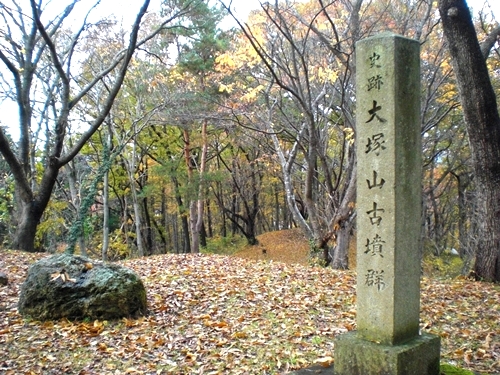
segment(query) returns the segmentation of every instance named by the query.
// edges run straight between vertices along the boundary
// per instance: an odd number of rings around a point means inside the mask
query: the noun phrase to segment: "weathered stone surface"
[[[116,319],[124,317],[134,317],[145,314],[147,310],[146,293],[145,287],[139,277],[132,271],[120,265],[98,263],[79,256],[61,254],[45,258],[37,262],[30,267],[26,281],[22,284],[18,308],[21,315],[40,320],[49,320],[62,318],[77,319],[89,318],[94,319]]]
[[[356,76],[357,188],[357,332],[340,335],[335,342],[335,375],[439,375],[440,336],[419,335],[421,227],[421,163],[419,42],[393,34],[383,34],[356,42]]]
[[[8,284],[8,277],[5,273],[0,271],[0,286],[4,286]]]
[[[421,186],[420,103],[419,42],[392,34],[382,34],[356,43],[357,69],[357,107],[364,110],[358,118],[356,130],[360,140],[358,144],[357,185],[357,329],[361,336],[368,340],[392,345],[406,341],[418,335],[419,325],[421,230]],[[375,117],[369,122],[374,101],[378,110]],[[378,79],[380,86],[372,87],[367,83]],[[375,139],[379,147],[375,149],[373,143]]]
[[[371,342],[359,337],[356,332],[349,332],[349,333],[338,336],[335,342],[335,375],[436,375],[440,373],[440,338],[437,336],[426,334],[419,336],[403,344],[395,345],[384,345]]]

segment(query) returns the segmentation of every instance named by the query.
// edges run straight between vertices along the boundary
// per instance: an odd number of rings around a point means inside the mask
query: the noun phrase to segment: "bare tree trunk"
[[[132,186],[132,194],[134,214],[134,221],[136,237],[136,242],[138,254],[139,257],[143,257],[145,255],[144,246],[141,229],[142,229],[142,223],[140,209],[136,191]]]
[[[181,230],[182,238],[182,253],[189,253],[191,250],[191,245],[190,234],[188,218],[184,215],[181,218],[181,226],[182,232]]]
[[[40,250],[35,248],[35,240],[37,227],[47,206],[60,169],[52,164],[45,172],[37,194],[35,197],[32,191],[25,176],[21,176],[19,181],[16,185],[15,191],[17,202],[18,218],[17,225],[12,244],[12,248],[32,252]],[[0,151],[2,148],[2,143],[3,133],[0,128]],[[14,176],[21,174],[20,169],[15,170],[17,171],[13,171]]]
[[[103,178],[103,228],[102,226],[103,233],[103,240],[101,252],[102,260],[107,262],[108,258],[108,253],[110,237],[109,218],[109,169],[111,168],[106,168]],[[110,121],[108,121],[107,126],[106,143],[105,147],[107,148],[105,155],[109,156],[113,147],[113,137],[112,126]],[[104,160],[104,163],[108,163],[110,160]]]
[[[161,225],[163,226],[165,235],[164,245],[162,250],[162,254],[166,254],[168,251],[168,242],[173,243],[173,237],[169,229],[168,220],[167,205],[166,196],[166,192],[165,188],[162,189],[161,200]],[[170,237],[170,242],[169,240]]]
[[[196,201],[191,201],[190,204],[190,221],[191,243],[191,247],[190,252],[193,253],[199,253],[200,241],[200,233],[197,229],[197,225],[196,225],[198,220],[197,215],[198,213]]]
[[[176,177],[172,175],[171,179],[173,183],[175,191],[175,195],[178,207],[179,215],[181,221],[182,235],[182,249],[180,249],[179,244],[179,236],[177,222],[176,220],[174,228],[175,239],[174,243],[175,243],[176,252],[189,253],[191,248],[190,241],[189,230],[189,226],[186,209],[185,209],[184,205],[180,191],[180,186],[178,181]]]
[[[195,253],[199,252],[199,232],[196,231],[197,216],[197,212],[196,200],[192,197],[190,197],[189,212],[189,223],[191,243],[190,252]],[[194,184],[194,172],[196,169],[196,163],[192,154],[191,155],[190,136],[189,131],[186,129],[183,130],[184,144],[184,156],[188,173],[188,184],[192,187]],[[194,191],[191,193],[194,194]]]
[[[40,250],[35,248],[34,244],[36,235],[36,229],[41,217],[44,212],[36,208],[36,202],[28,202],[22,201],[18,203],[18,210],[20,207],[20,212],[15,234],[15,238],[11,246],[15,249],[19,249],[32,252]]]
[[[286,202],[293,219],[309,238],[313,238],[314,234],[312,229],[301,213],[297,205],[296,197],[295,197],[291,171],[298,151],[299,145],[297,141],[286,157],[281,147],[280,142],[275,132],[271,134],[271,135],[282,169]],[[304,131],[305,125],[303,123],[300,134]]]
[[[72,160],[66,167],[68,174],[68,183],[70,191],[71,198],[72,204],[76,212],[77,218],[79,215],[81,204],[80,195],[77,189],[77,179],[75,170],[75,166]],[[87,255],[85,240],[85,234],[83,226],[85,224],[82,222],[82,228],[81,233],[78,240],[80,252],[82,256],[86,257]]]
[[[103,180],[103,228],[102,226],[103,234],[103,239],[101,252],[102,260],[107,262],[108,258],[108,253],[110,236],[109,219],[109,170],[107,170],[104,175]]]
[[[330,226],[336,237],[336,244],[334,248],[333,255],[331,256],[332,262],[331,267],[337,269],[348,269],[348,259],[349,241],[355,217],[353,203],[355,201],[356,189],[356,166],[353,162],[353,167],[350,171],[349,182],[346,189],[342,202],[340,203]],[[354,154],[350,156],[354,159]]]
[[[207,234],[209,238],[212,238],[213,236],[213,224],[212,213],[211,204],[210,200],[207,200],[206,206],[207,210],[207,222],[208,232]]]
[[[205,183],[204,182],[204,177],[206,166],[206,162],[208,146],[207,141],[207,122],[205,119],[202,123],[202,147],[200,164],[198,168],[191,152],[190,145],[190,138],[188,130],[184,130],[184,155],[188,170],[188,178],[190,185],[198,188],[192,193],[196,195],[196,199],[192,198],[189,206],[190,218],[191,240],[191,253],[200,253],[200,236],[203,223],[204,209],[204,205],[203,192]],[[198,178],[197,185],[194,176],[195,171],[198,171]]]
[[[280,212],[281,210],[279,198],[279,191],[276,185],[273,185],[274,201],[274,219],[272,223],[271,223],[273,230],[277,231],[278,230],[282,229],[281,222]]]
[[[199,172],[198,196],[197,205],[197,220],[195,226],[196,234],[197,232],[199,237],[202,231],[204,216],[204,210],[205,202],[204,198],[205,184],[205,178],[206,166],[208,147],[207,128],[208,124],[206,118],[202,123],[202,148],[200,165]],[[199,252],[200,243],[198,243],[198,247],[193,247],[194,252]],[[200,239],[198,237],[198,242]]]
[[[128,222],[129,222],[128,202],[128,198],[125,194],[123,197],[123,205],[122,220],[122,224],[121,229],[125,236],[125,240],[128,248],[131,248],[129,232],[130,230]]]
[[[148,197],[144,197],[142,200],[142,205],[144,213],[144,218],[146,237],[145,241],[146,245],[145,249],[147,250],[145,254],[146,255],[152,255],[154,251],[153,235],[152,226],[153,226],[151,217],[149,211]]]
[[[131,190],[133,208],[134,212],[134,220],[136,239],[136,243],[138,254],[141,257],[145,255],[143,240],[141,231],[142,227],[141,213],[136,188],[136,182],[134,176],[136,157],[136,148],[135,135],[134,137],[132,154],[130,160],[126,160],[127,167],[129,178]]]
[[[439,0],[439,10],[442,20],[444,33],[448,43],[451,56],[453,69],[456,77],[469,138],[475,175],[475,181],[477,202],[478,236],[475,269],[476,277],[481,280],[500,282],[500,118],[497,105],[496,96],[491,83],[486,63],[486,59],[490,49],[481,50],[474,27],[471,15],[465,0]],[[496,30],[494,35],[498,36],[500,31]]]
[[[335,269],[348,269],[348,255],[350,235],[352,229],[353,223],[352,221],[343,221],[340,225],[337,231],[336,243],[331,254],[330,255],[332,259],[331,267]]]

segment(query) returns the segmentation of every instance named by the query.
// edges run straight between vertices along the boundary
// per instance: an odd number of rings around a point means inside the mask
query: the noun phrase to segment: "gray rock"
[[[146,293],[145,287],[139,277],[132,271],[120,265],[98,263],[82,257],[61,254],[45,258],[33,264],[28,271],[27,278],[21,288],[18,309],[21,315],[38,320],[50,320],[62,318],[75,319],[99,319],[103,320],[118,319],[124,317],[136,317],[145,314],[147,310]]]
[[[5,273],[0,271],[0,286],[4,286],[8,284],[8,277]]]

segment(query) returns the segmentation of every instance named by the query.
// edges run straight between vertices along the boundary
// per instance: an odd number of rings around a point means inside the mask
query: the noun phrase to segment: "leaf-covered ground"
[[[137,320],[78,322],[60,321],[42,323],[23,319],[17,312],[18,291],[30,263],[40,256],[16,252],[0,251],[0,268],[7,272],[10,279],[9,285],[0,287],[0,374],[260,374],[279,374],[317,362],[330,363],[334,356],[334,336],[355,329],[355,273],[299,265],[212,255],[166,255],[133,260],[124,262],[142,276],[147,288],[150,316]],[[442,362],[450,363],[485,374],[500,373],[500,287],[466,280],[442,281],[424,279],[422,283],[422,330],[442,336]]]

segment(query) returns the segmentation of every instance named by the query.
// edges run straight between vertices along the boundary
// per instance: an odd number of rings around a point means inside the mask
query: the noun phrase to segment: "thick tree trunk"
[[[489,76],[483,51],[481,51],[470,13],[465,0],[439,0],[439,9],[442,20],[444,33],[447,40],[452,58],[452,63],[460,94],[473,158],[477,201],[478,239],[476,253],[475,273],[477,278],[481,280],[500,282],[500,117],[498,111],[495,94]]]
[[[348,269],[348,262],[349,240],[352,227],[352,222],[348,221],[349,222],[342,222],[338,231],[337,230],[337,235],[336,244],[333,250],[332,260],[331,267],[335,269]]]
[[[16,232],[11,247],[14,249],[18,249],[30,252],[42,251],[44,250],[35,248],[35,241],[37,226],[42,216],[44,210],[39,207],[36,201],[28,202],[21,201],[18,205],[19,213],[19,217]]]
[[[59,172],[59,168],[54,160],[52,161],[44,174],[36,198],[33,195],[32,191],[26,184],[21,181],[16,188],[17,210],[18,220],[17,227],[12,244],[12,248],[32,252],[39,251],[44,249],[36,249],[35,244],[36,230],[50,199],[52,191],[56,181]]]
[[[484,188],[477,193],[477,197],[479,225],[479,233],[476,252],[475,272],[477,280],[493,281],[500,282],[500,201],[500,185],[499,181],[485,181],[480,185]]]

